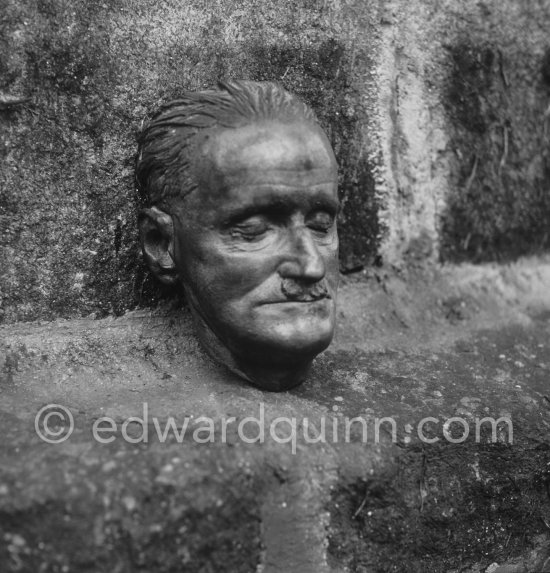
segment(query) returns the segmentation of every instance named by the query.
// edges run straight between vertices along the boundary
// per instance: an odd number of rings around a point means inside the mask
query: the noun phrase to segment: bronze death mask
[[[139,215],[140,237],[145,259],[158,280],[183,288],[193,316],[199,338],[209,355],[264,390],[284,391],[303,381],[315,356],[327,348],[333,338],[338,277],[338,239],[336,221],[339,206],[337,190],[337,165],[330,143],[307,105],[272,82],[223,81],[217,90],[185,93],[182,98],[164,105],[141,131],[136,169],[137,186],[148,205]]]

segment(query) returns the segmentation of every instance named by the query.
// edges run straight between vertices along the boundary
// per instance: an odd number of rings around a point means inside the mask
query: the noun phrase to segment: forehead
[[[269,122],[255,123],[235,129],[225,129],[214,134],[205,147],[204,151],[217,168],[227,173],[243,170],[255,170],[283,169],[300,171],[315,168],[327,168],[336,167],[334,155],[325,135],[319,127],[309,122],[301,121],[291,124],[273,121]]]
[[[253,124],[234,129],[225,129],[206,136],[200,148],[197,170],[200,194],[204,200],[211,195],[221,199],[242,198],[242,191],[246,188],[250,194],[256,188],[271,188],[272,193],[281,188],[305,192],[310,188],[322,186],[336,193],[337,169],[336,161],[331,147],[323,131],[316,125],[303,121],[290,124],[272,121]]]

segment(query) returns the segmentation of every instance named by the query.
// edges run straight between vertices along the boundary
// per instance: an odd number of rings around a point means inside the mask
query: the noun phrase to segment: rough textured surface
[[[347,278],[341,291],[340,330],[335,346],[318,361],[309,382],[292,393],[272,396],[243,385],[204,360],[190,334],[187,314],[131,313],[119,319],[77,320],[4,326],[0,332],[0,571],[211,572],[311,572],[528,573],[550,569],[548,350],[548,260],[498,267],[430,268],[425,261],[506,259],[548,248],[548,184],[549,8],[547,2],[440,0],[383,1],[311,0],[271,2],[171,1],[0,0],[0,322],[114,314],[156,301],[162,294],[143,269],[135,240],[135,211],[132,172],[135,133],[150,108],[184,89],[206,87],[222,76],[278,80],[312,104],[332,139],[342,167],[342,270],[353,271],[376,262],[377,268]],[[222,417],[256,415],[263,401],[267,421],[284,414],[319,425],[323,416],[396,417],[399,443],[362,443],[297,444],[297,451],[270,440],[263,446],[241,443],[230,430],[227,445],[219,440]],[[89,433],[95,419],[109,414],[121,425],[131,415],[143,416],[144,401],[159,418],[210,415],[216,423],[214,443],[176,442],[98,444]],[[441,422],[454,414],[469,420],[478,415],[512,415],[515,443],[419,444],[407,431],[424,415],[433,415]],[[53,401],[69,407],[77,424],[72,438],[60,445],[46,445],[34,434],[34,416],[40,407]]]
[[[382,159],[376,185],[381,219],[386,232],[380,248],[384,260],[399,264],[410,259],[440,258],[446,261],[471,261],[510,260],[522,254],[534,253],[548,249],[550,212],[548,108],[550,103],[547,77],[550,6],[545,1],[523,2],[492,0],[480,2],[423,0],[404,3],[386,2],[388,16],[383,20],[376,83],[379,96],[377,128]]]
[[[136,132],[149,111],[161,102],[176,97],[181,90],[212,86],[221,77],[277,80],[311,104],[330,136],[341,166],[343,265],[374,259],[378,230],[372,177],[363,149],[365,108],[362,104],[369,67],[370,29],[378,11],[350,3],[339,7],[319,2],[263,2],[260,10],[256,3],[192,2],[72,2],[45,0],[37,3],[6,1],[1,33],[4,49],[0,50],[1,91],[30,98],[25,104],[0,110],[2,167],[0,172],[3,257],[1,283],[4,321],[118,312],[158,297],[157,287],[150,288],[138,255],[132,171]]]
[[[408,1],[309,0],[276,2],[132,1],[3,0],[0,27],[0,126],[1,318],[5,322],[116,313],[153,302],[163,295],[144,271],[136,245],[134,192],[132,178],[135,133],[151,108],[184,90],[210,86],[221,76],[278,80],[311,103],[334,144],[341,167],[341,266],[346,273],[376,263],[403,267],[414,261],[508,259],[547,248],[550,207],[548,157],[549,51],[546,31],[550,25],[550,9],[544,1],[491,0],[484,2],[424,0]]]
[[[448,200],[443,220],[442,241],[442,256],[448,260],[511,260],[519,254],[534,253],[547,249],[550,244],[550,135],[548,131],[550,114],[550,86],[548,71],[550,5],[546,2],[511,3],[493,2],[480,2],[467,13],[462,12],[460,3],[446,2],[439,6],[460,23],[448,29],[448,37],[440,48],[449,68],[450,75],[443,93],[443,103],[451,123],[450,142],[453,152],[451,175],[452,192]]]
[[[204,358],[190,332],[187,311],[168,315],[141,311],[116,319],[64,321],[4,326],[0,388],[0,567],[1,571],[106,571],[316,573],[331,572],[476,573],[488,571],[526,573],[543,570],[550,557],[549,426],[547,379],[550,368],[548,283],[550,264],[535,260],[504,268],[449,269],[431,278],[429,285],[417,277],[388,276],[384,282],[349,279],[342,287],[340,334],[333,347],[318,360],[308,381],[296,391],[272,395],[247,386]],[[296,452],[266,435],[265,444],[243,444],[231,423],[223,441],[223,418],[259,417],[262,403],[266,426],[282,415],[297,420]],[[69,408],[75,420],[74,434],[60,445],[44,444],[35,433],[34,418],[40,407],[54,402]],[[425,415],[438,420],[425,428],[427,435],[440,438],[443,421],[458,415],[469,423],[471,434],[464,443],[453,444],[443,439],[432,445],[421,442],[412,430]],[[513,444],[504,425],[493,444],[486,429],[475,441],[475,418],[509,416],[513,423]],[[360,425],[347,441],[340,425],[339,440],[334,440],[332,421],[361,415],[367,422],[367,438],[363,444]],[[101,444],[91,438],[95,419],[110,415],[118,424],[113,444]],[[188,433],[179,443],[174,436],[161,444],[153,418],[163,427],[171,415],[179,426],[191,415]],[[121,427],[130,416],[145,418],[143,404],[147,402],[148,442],[140,442],[145,427],[137,421],[127,431],[138,443],[124,441]],[[325,418],[327,443],[305,443],[302,430],[306,418],[318,431]],[[207,423],[198,416],[213,418],[214,442],[197,443],[192,433]],[[375,419],[388,416],[396,420],[395,444],[386,423],[375,441]],[[283,423],[277,433],[284,439],[290,429]],[[414,312],[410,312],[409,296],[419,301]],[[460,439],[461,427],[454,427],[452,437]],[[252,439],[258,428],[246,432]]]

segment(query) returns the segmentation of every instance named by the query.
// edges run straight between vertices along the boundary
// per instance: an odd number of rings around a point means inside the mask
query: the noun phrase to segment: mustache
[[[331,298],[327,281],[324,279],[314,283],[286,278],[282,280],[281,286],[281,290],[287,301],[298,302],[311,302],[325,298]]]

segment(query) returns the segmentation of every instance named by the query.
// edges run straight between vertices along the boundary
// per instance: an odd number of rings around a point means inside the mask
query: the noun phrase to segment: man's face
[[[285,362],[291,363],[313,357],[327,347],[333,336],[338,275],[338,240],[336,222],[338,208],[336,160],[324,133],[313,124],[303,122],[291,125],[273,121],[220,131],[205,136],[199,147],[196,172],[200,186],[172,209],[175,235],[174,259],[190,303],[206,324],[237,359],[265,364]]]

